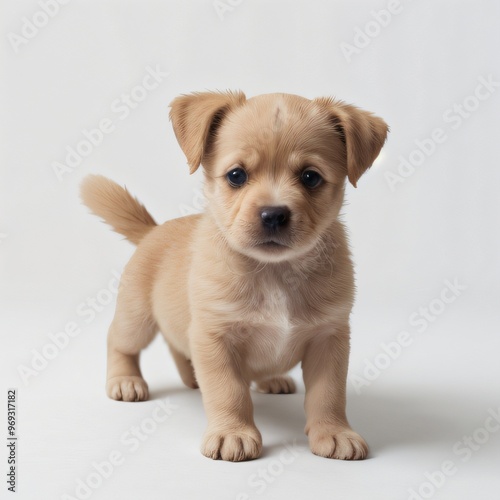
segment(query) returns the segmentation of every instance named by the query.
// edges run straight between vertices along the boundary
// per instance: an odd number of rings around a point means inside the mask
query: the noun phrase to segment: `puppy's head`
[[[202,163],[206,174],[206,193],[209,211],[231,247],[239,252],[263,262],[276,262],[297,258],[311,250],[319,241],[337,217],[342,203],[346,177],[355,186],[360,177],[377,157],[386,138],[388,127],[383,120],[365,111],[329,98],[310,100],[290,94],[273,94],[263,95],[247,100],[242,92],[213,93],[208,92],[182,96],[172,101],[170,114],[176,136],[193,173]]]

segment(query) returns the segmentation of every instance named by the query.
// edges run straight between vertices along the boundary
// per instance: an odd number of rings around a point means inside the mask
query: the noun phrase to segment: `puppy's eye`
[[[310,188],[308,189],[313,189],[319,186],[323,181],[323,179],[319,173],[314,170],[307,169],[302,172],[301,177],[301,181],[305,187]]]
[[[234,167],[226,174],[226,178],[231,187],[236,187],[234,188],[240,187],[246,183],[248,176],[245,170],[241,167]]]

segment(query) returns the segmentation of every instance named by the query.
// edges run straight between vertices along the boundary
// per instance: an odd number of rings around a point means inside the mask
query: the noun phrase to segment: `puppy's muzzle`
[[[277,232],[287,227],[289,223],[290,219],[291,213],[290,209],[286,206],[271,206],[269,207],[262,207],[260,211],[261,222],[264,229],[269,232]]]

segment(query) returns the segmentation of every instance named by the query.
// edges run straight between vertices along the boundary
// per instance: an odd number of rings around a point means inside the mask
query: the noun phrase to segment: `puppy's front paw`
[[[108,380],[106,386],[106,390],[109,397],[116,400],[121,401],[131,402],[144,401],[148,399],[148,386],[142,377],[136,376],[116,376]]]
[[[331,458],[345,460],[358,460],[366,458],[368,451],[368,446],[361,436],[349,428],[345,428],[325,425],[318,425],[311,428],[308,433],[310,447],[312,452],[317,455],[327,458]]]
[[[286,374],[282,376],[277,376],[268,378],[264,380],[258,381],[256,387],[258,392],[264,393],[277,394],[291,394],[295,392],[296,388],[295,384],[292,378]]]
[[[260,457],[262,446],[262,439],[260,433],[256,427],[249,427],[241,430],[216,431],[214,432],[208,431],[205,435],[201,450],[203,455],[214,460],[223,460],[236,462],[250,460]]]

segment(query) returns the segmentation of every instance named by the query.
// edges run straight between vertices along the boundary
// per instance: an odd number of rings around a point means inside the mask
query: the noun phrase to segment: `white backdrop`
[[[259,498],[442,499],[493,498],[499,490],[500,431],[499,298],[500,64],[500,3],[485,0],[269,1],[262,0],[132,1],[28,1],[1,3],[1,104],[0,263],[2,408],[9,388],[18,388],[18,499],[96,498]],[[160,338],[144,354],[144,370],[155,399],[142,405],[111,402],[104,395],[106,329],[113,314],[116,279],[134,249],[87,213],[78,200],[78,184],[87,173],[100,173],[124,184],[144,202],[158,221],[201,210],[201,171],[191,177],[168,120],[168,104],[177,94],[208,89],[242,89],[248,96],[272,92],[288,92],[310,97],[333,95],[380,115],[391,125],[390,137],[378,160],[355,189],[348,186],[344,217],[349,227],[357,274],[358,298],[352,319],[353,335],[349,390],[349,418],[372,447],[371,459],[357,464],[315,458],[307,451],[302,408],[303,386],[295,396],[255,396],[256,420],[264,436],[265,456],[256,462],[233,464],[208,461],[198,453],[204,420],[199,394],[184,390]],[[144,430],[136,448],[127,434],[135,424]],[[152,419],[159,403],[167,404],[165,422]],[[102,464],[115,452],[122,455],[110,471]],[[0,412],[0,436],[6,433],[5,411]],[[285,455],[285,442],[294,450]],[[0,459],[7,470],[7,454]]]

